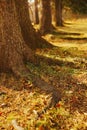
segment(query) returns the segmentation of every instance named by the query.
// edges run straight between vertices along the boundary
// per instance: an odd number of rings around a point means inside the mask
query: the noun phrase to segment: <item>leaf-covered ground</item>
[[[19,79],[19,80],[14,77],[10,74],[6,74],[2,73],[0,76],[0,130],[36,130],[87,130],[87,28],[87,24],[86,20],[79,20],[77,21],[76,21],[65,23],[65,27],[57,28],[57,29],[52,32],[54,33],[44,36],[44,37],[54,45],[56,46],[51,49],[45,49],[37,50],[36,53],[41,58],[39,66],[36,66],[28,62],[26,66],[30,69],[31,73],[27,78]],[[61,93],[61,101],[57,102],[54,106],[49,106],[52,97],[51,90],[49,94],[48,91],[50,86],[51,89],[53,87]],[[44,92],[42,88],[49,86],[48,87]],[[38,84],[32,84],[37,80]],[[56,100],[55,97],[54,95],[54,100]],[[42,81],[39,80],[42,79]],[[45,81],[45,86],[44,84]],[[55,90],[54,93],[55,95]],[[59,92],[58,95],[59,97]]]

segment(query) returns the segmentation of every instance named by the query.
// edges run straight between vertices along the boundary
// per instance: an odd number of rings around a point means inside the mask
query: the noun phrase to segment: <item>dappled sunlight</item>
[[[67,21],[65,22],[65,26],[63,27],[57,27],[56,30],[52,31],[54,32],[50,34],[48,34],[43,38],[45,38],[49,41],[52,42],[50,43],[56,46],[63,47],[61,46],[69,48],[67,47],[76,47],[81,50],[85,50],[86,52],[87,48],[87,31],[86,26],[87,28],[87,23],[85,19],[81,20],[80,18],[79,20],[73,21]]]
[[[80,21],[73,21],[69,24],[64,27],[59,27],[57,31],[55,33],[55,30],[53,33],[45,35],[44,38],[51,42],[51,44],[55,45],[55,47],[51,49],[47,49],[37,50],[36,53],[39,57],[40,55],[44,62],[45,63],[41,65],[43,69],[41,69],[43,73],[42,73],[44,77],[48,78],[48,82],[49,82],[55,86],[62,91],[62,95],[63,95],[61,103],[56,105],[58,107],[56,111],[55,108],[54,108],[48,111],[54,112],[55,118],[54,115],[51,119],[53,123],[54,122],[56,129],[73,130],[78,130],[76,129],[82,130],[82,129],[86,130],[87,128],[87,69],[87,39],[87,32],[84,28],[87,24],[85,20],[82,20],[83,23],[85,23],[81,25]],[[73,37],[74,39],[75,40],[69,39],[67,39],[67,37]],[[45,62],[46,62],[48,66],[46,66]],[[63,38],[65,35],[66,39]],[[59,31],[60,29],[60,32],[57,32]],[[76,38],[80,37],[79,38],[79,39]],[[63,114],[66,113],[65,115]],[[58,121],[59,118],[59,123]],[[59,125],[62,124],[61,126]],[[70,29],[71,27],[71,31]],[[62,102],[62,106],[61,104]]]
[[[0,130],[87,130],[87,21],[86,14],[80,16],[80,11],[83,13],[87,13],[85,3],[80,0],[77,5],[81,10],[75,7],[76,3],[77,2],[68,0],[63,1],[63,7],[62,4],[62,0],[48,1],[50,0],[18,0],[10,0],[9,2],[1,0],[0,3],[0,66]],[[77,11],[79,11],[79,13],[75,14],[70,10]],[[84,5],[84,8],[81,7],[81,1]],[[67,5],[68,3],[72,5]]]

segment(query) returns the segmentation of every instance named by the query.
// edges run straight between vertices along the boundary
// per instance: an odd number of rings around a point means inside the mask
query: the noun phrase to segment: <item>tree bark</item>
[[[18,18],[22,33],[24,40],[26,43],[27,44],[32,48],[35,48],[35,36],[33,27],[30,20],[28,6],[28,1],[26,0],[15,0],[17,12]]]
[[[51,21],[52,23],[51,9],[50,2],[52,1],[48,0],[41,0],[42,7],[42,11],[41,16],[42,14],[40,22],[40,30],[41,34],[45,34],[50,32],[52,29],[52,25]]]
[[[35,24],[39,24],[39,20],[38,7],[38,0],[35,0]]]
[[[29,14],[28,5],[28,0],[15,0],[16,6],[18,17],[19,22],[21,29],[22,34],[24,39],[26,43],[31,49],[42,48],[43,46],[52,47],[52,45],[42,38],[40,34],[37,32],[36,32],[31,23]]]
[[[19,76],[26,72],[26,67],[25,69],[24,61],[27,60],[31,61],[34,60],[34,57],[32,52],[25,43],[21,33],[21,29],[18,21],[17,14],[15,6],[15,4],[14,0],[0,0],[0,71],[9,71],[9,70],[13,72],[15,75]]]
[[[56,26],[63,26],[62,15],[62,0],[55,0],[55,14]]]

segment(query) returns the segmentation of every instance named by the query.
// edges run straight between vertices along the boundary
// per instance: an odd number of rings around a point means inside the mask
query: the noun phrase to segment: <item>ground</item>
[[[26,67],[30,69],[31,73],[28,78],[22,79],[22,78],[18,80],[10,74],[1,73],[0,78],[0,129],[3,130],[22,130],[24,127],[24,130],[87,130],[87,19],[77,19],[79,20],[70,21],[66,21],[64,25],[64,27],[59,27],[50,34],[49,34],[43,37],[55,45],[52,49],[40,49],[36,50],[36,54],[41,58],[40,65],[36,66],[30,63],[27,63]],[[58,90],[61,94],[61,100],[54,105],[49,106],[52,96],[53,96],[51,93],[47,93],[48,89],[47,87],[53,88],[54,86],[54,96],[55,94],[55,90]],[[37,80],[38,84],[32,84]],[[46,86],[46,90],[45,90],[41,88],[45,88]],[[54,100],[56,100],[55,95]]]

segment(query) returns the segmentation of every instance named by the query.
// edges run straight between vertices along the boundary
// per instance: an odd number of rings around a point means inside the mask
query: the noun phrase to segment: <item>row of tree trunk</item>
[[[45,44],[50,46],[52,46],[48,44],[48,42],[41,38],[41,36],[37,33],[35,31],[30,21],[28,7],[28,1],[26,0],[0,0],[0,71],[12,71],[15,75],[19,76],[26,73],[27,71],[27,70],[25,66],[25,61],[29,61],[35,63],[36,61],[34,54],[34,51],[31,50],[42,46]]]
[[[35,49],[44,45],[51,47],[53,46],[46,41],[47,40],[42,39],[41,35],[37,33],[36,32],[31,23],[29,14],[28,5],[28,0],[0,0],[0,71],[12,71],[15,75],[19,75],[19,76],[26,73],[27,71],[26,67],[25,66],[25,62],[28,61],[35,63],[36,61],[35,54],[34,56],[34,51],[31,50],[34,49]],[[45,0],[42,0],[42,15],[41,22],[42,20],[41,29],[42,34],[45,33],[49,32],[52,26],[51,21],[51,15],[50,0],[49,1]],[[34,4],[37,4],[37,0],[36,3]]]
[[[51,0],[41,0],[41,7],[42,5],[41,10],[42,8],[41,12],[40,27],[40,31],[42,35],[48,33],[52,30],[52,15],[51,11],[52,13],[51,8]],[[62,0],[55,0],[54,4],[55,2],[55,22],[56,26],[62,26],[63,25],[62,16]],[[39,13],[38,8],[38,0],[35,0],[35,24],[38,24],[39,22],[39,18],[38,11]]]

